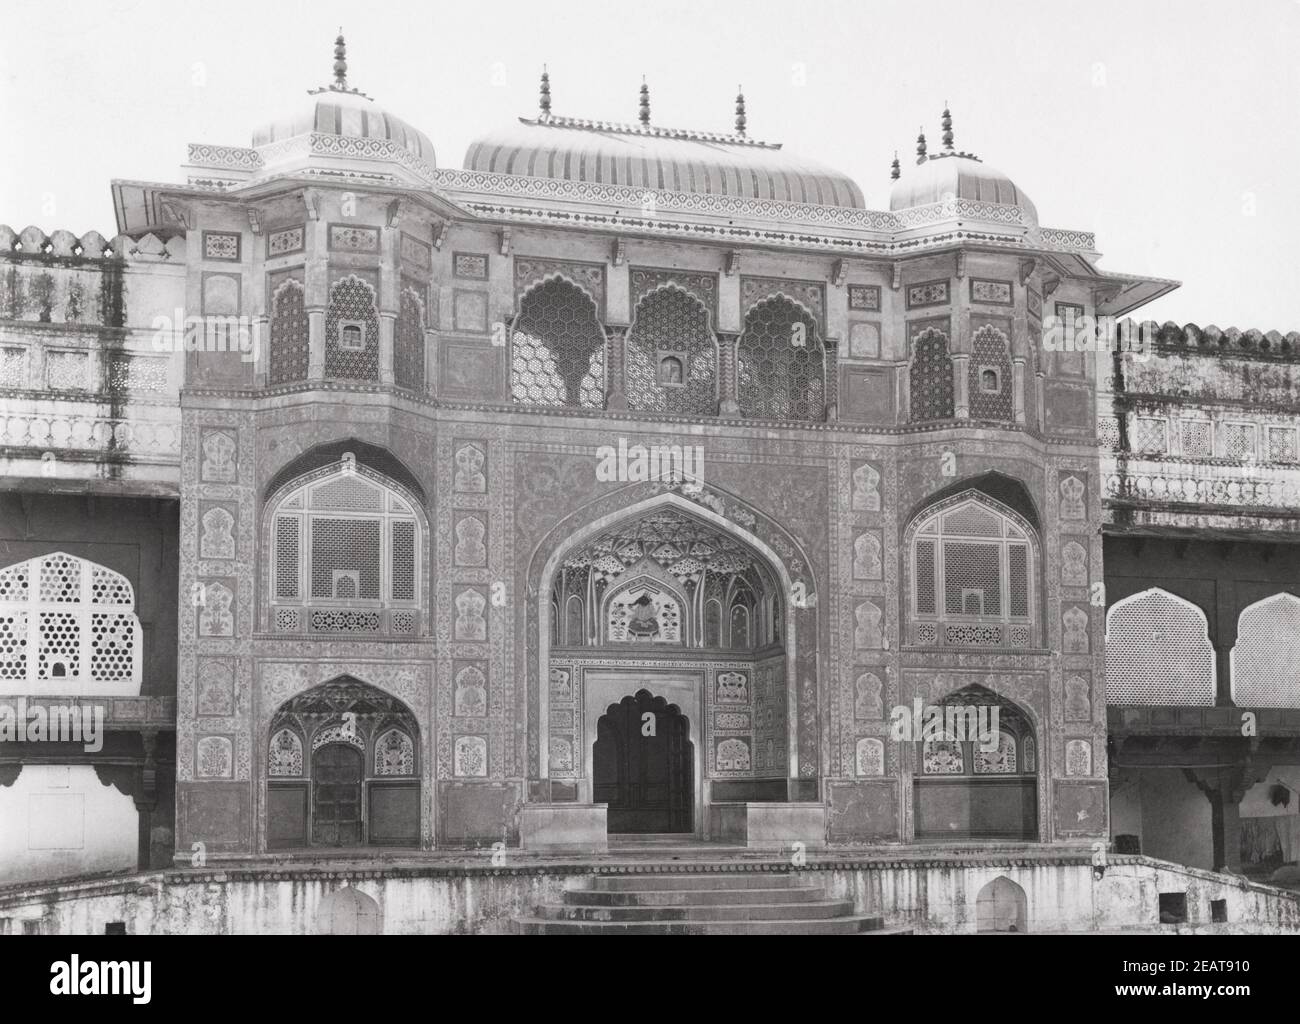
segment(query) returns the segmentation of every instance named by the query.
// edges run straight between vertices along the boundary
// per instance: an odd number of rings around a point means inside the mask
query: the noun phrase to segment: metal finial
[[[918,136],[916,152],[917,152],[917,160],[918,164],[925,162],[927,158],[927,143],[923,128]]]
[[[945,109],[942,116],[943,142],[945,150],[952,151],[954,144],[954,139],[952,115],[945,101]]]
[[[340,26],[339,33],[335,42],[334,55],[335,59],[333,64],[335,86],[340,89],[347,89],[347,69],[345,40]]]
[[[542,116],[549,116],[551,112],[551,98],[549,76],[546,65],[544,65],[541,77],[539,105]]]
[[[640,90],[639,119],[640,123],[644,126],[649,126],[650,122],[650,114],[649,91],[648,86],[643,75],[643,80]]]
[[[747,123],[743,87],[738,87],[738,94],[736,98],[735,113],[735,126],[736,134],[740,136],[745,136]]]
[[[891,180],[898,181],[901,176],[901,166],[897,151],[896,150],[891,167]]]

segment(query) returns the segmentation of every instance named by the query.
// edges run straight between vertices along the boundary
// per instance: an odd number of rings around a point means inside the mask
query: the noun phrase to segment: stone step
[[[533,917],[518,919],[516,925],[519,934],[544,935],[566,934],[615,935],[657,934],[664,935],[834,935],[886,934],[878,917],[855,916],[823,919],[759,920],[737,921],[566,921]]]
[[[536,912],[536,917],[559,921],[761,921],[826,919],[852,917],[854,908],[852,901],[822,901],[793,904],[757,904],[743,903],[673,906],[604,906],[542,905]]]
[[[673,873],[628,875],[600,875],[591,880],[591,888],[600,891],[627,891],[703,889],[779,889],[797,887],[799,883],[795,874],[780,872],[738,872],[734,873],[698,874]]]

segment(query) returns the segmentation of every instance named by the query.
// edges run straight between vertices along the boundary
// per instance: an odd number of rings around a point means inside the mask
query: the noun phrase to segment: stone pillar
[[[1228,870],[1237,874],[1241,870],[1240,847],[1240,817],[1239,804],[1250,784],[1247,772],[1240,766],[1199,769],[1184,769],[1185,776],[1210,800],[1212,815],[1213,863],[1216,871]]]
[[[396,325],[397,316],[393,312],[379,312],[379,340],[378,365],[379,383],[390,385],[395,383],[394,366],[394,356]]]
[[[607,343],[607,383],[606,408],[610,410],[624,411],[628,409],[625,375],[626,351],[626,342],[629,326],[624,324],[605,324]]]
[[[1045,374],[1040,370],[1036,375],[1036,389],[1034,398],[1037,420],[1036,427],[1041,432],[1046,432],[1045,410],[1044,406],[1045,400]]]
[[[1012,382],[1014,417],[1017,424],[1023,426],[1026,422],[1025,391],[1025,367],[1026,361],[1024,357],[1018,356],[1012,359],[1013,378]]]
[[[719,349],[719,390],[720,398],[719,413],[724,416],[737,416],[741,412],[738,400],[738,374],[737,351],[740,334],[719,332],[717,338]]]
[[[824,372],[825,403],[826,408],[825,417],[826,422],[834,422],[838,420],[838,401],[839,393],[838,360],[839,338],[827,338],[824,344]]]
[[[326,306],[314,306],[307,309],[309,324],[309,356],[308,379],[314,381],[324,380],[325,375]]]
[[[901,425],[909,423],[911,414],[910,405],[910,363],[905,362],[898,364],[897,373],[898,421]]]
[[[308,222],[309,249],[305,267],[305,304],[309,321],[309,363],[308,376],[310,380],[323,380],[325,376],[326,314],[329,301],[328,258],[328,226],[322,219]]]
[[[253,333],[254,381],[255,388],[266,388],[269,369],[270,321],[269,315],[258,315],[253,318],[252,325]]]
[[[970,408],[969,399],[969,368],[970,356],[964,353],[952,355],[954,382],[954,413],[956,419],[963,420],[969,419]]]

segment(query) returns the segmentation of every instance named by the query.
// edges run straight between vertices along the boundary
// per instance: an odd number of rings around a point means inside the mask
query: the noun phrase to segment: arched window
[[[557,277],[548,280],[528,292],[521,301],[519,314],[514,325],[511,373],[511,390],[514,401],[534,405],[603,408],[605,385],[605,336],[598,319],[596,305],[586,293],[565,279]]]
[[[1032,647],[1036,632],[1035,584],[1036,576],[1036,539],[1028,523],[1005,507],[979,494],[967,493],[922,514],[910,529],[912,643],[922,646],[989,647]]]
[[[627,339],[626,362],[626,386],[629,408],[635,411],[712,415],[717,412],[717,348],[710,328],[708,311],[699,300],[680,288],[664,287],[648,294],[637,305],[634,322]]]
[[[1279,593],[1245,609],[1239,617],[1237,641],[1231,653],[1232,676],[1231,681],[1233,702],[1242,707],[1283,708],[1300,708],[1300,599],[1289,593]]]
[[[274,385],[307,380],[309,370],[309,326],[305,303],[304,287],[298,280],[290,278],[276,287],[272,300],[273,311],[270,326],[270,341],[268,355],[268,383]]]
[[[330,379],[378,380],[379,323],[374,287],[353,274],[336,282],[331,288],[326,320],[325,357],[325,374]]]
[[[426,321],[424,303],[416,289],[408,285],[402,289],[400,300],[400,310],[397,322],[394,341],[394,378],[396,386],[422,392],[425,384],[425,327]]]
[[[826,411],[825,358],[816,320],[804,309],[779,294],[759,303],[747,313],[738,351],[738,397],[742,412],[753,417],[810,421],[824,420]]]
[[[138,695],[142,671],[142,637],[131,584],[125,577],[103,566],[63,553],[53,553],[0,569],[0,687],[4,680],[22,681],[31,692],[72,695],[85,694]]]
[[[304,633],[415,635],[418,631],[421,582],[422,521],[415,500],[396,485],[346,455],[339,464],[289,484],[274,499],[271,514],[271,627],[275,632]]]
[[[1190,602],[1159,589],[1152,589],[1117,602],[1108,612],[1106,638],[1107,700],[1109,704],[1212,706],[1216,703],[1216,674],[1215,653],[1208,635],[1208,623],[1204,612]]]

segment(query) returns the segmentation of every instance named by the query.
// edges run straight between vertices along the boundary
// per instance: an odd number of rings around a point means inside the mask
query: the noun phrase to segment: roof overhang
[[[407,199],[414,205],[423,207],[443,219],[477,219],[473,212],[439,193],[399,183],[381,182],[361,182],[351,179],[335,180],[328,176],[288,174],[268,177],[249,183],[234,183],[228,188],[201,187],[117,179],[111,183],[118,233],[135,236],[151,233],[162,236],[184,232],[188,227],[176,216],[177,204],[208,203],[242,206],[313,189],[335,188],[353,191],[375,190],[391,196]]]

